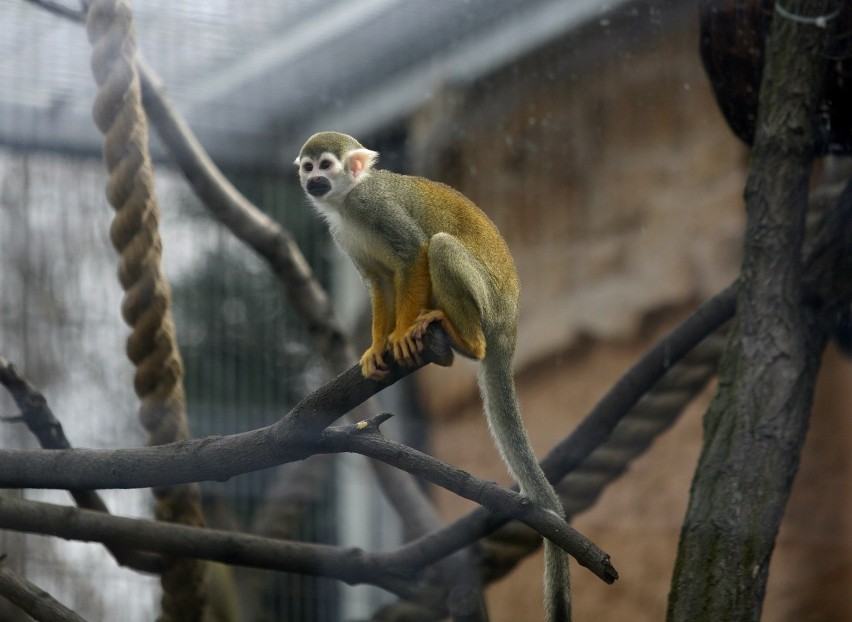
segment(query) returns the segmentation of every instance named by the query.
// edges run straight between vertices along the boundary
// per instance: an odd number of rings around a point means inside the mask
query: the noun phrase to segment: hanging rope
[[[93,0],[88,4],[87,31],[93,50],[91,66],[99,91],[93,107],[93,119],[105,137],[103,153],[109,174],[106,195],[116,213],[110,230],[112,243],[120,254],[118,277],[125,292],[121,313],[133,332],[127,340],[127,355],[136,367],[134,388],[141,401],[139,416],[151,446],[189,438],[182,381],[183,370],[170,311],[170,288],[161,270],[162,245],[158,228],[159,210],[154,191],[153,173],[148,146],[147,122],[141,104],[140,86],[134,63],[136,48],[129,0]],[[204,564],[196,560],[170,560],[162,576],[163,596],[161,621],[184,622],[201,619],[204,608]],[[155,490],[157,519],[193,525],[203,525],[197,485]]]

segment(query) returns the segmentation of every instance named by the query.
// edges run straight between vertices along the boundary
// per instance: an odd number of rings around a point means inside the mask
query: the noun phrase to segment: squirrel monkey
[[[564,517],[562,504],[539,466],[521,418],[512,369],[519,304],[519,281],[507,245],[491,221],[471,200],[444,184],[373,168],[378,155],[347,135],[335,132],[321,132],[310,137],[295,160],[303,189],[327,224],[336,243],[351,258],[369,288],[372,311],[372,343],[360,359],[363,376],[379,380],[387,376],[386,356],[391,355],[398,363],[413,365],[422,349],[422,338],[429,324],[439,322],[459,354],[481,361],[479,380],[489,426],[503,458],[524,494],[541,507]],[[545,602],[549,622],[570,620],[570,597],[567,556],[554,544],[545,540]]]

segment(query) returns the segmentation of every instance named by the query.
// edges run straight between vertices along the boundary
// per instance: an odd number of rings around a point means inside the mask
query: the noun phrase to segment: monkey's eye
[[[327,170],[331,168],[332,167],[332,163],[331,161],[326,159],[327,160],[322,160],[320,163],[320,168],[323,170]]]
[[[302,168],[305,172],[311,172],[313,169],[313,164],[310,162],[307,162],[303,163]]]

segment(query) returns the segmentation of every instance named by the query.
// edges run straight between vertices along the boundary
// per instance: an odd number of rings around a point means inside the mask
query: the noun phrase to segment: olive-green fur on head
[[[364,148],[357,140],[350,136],[342,133],[331,131],[326,131],[312,135],[306,142],[301,149],[295,164],[298,164],[300,159],[306,156],[314,158],[317,158],[324,153],[329,153],[342,160],[344,155],[352,151]]]
[[[299,177],[303,188],[316,207],[321,211],[328,209],[337,209],[352,189],[369,178],[374,163],[378,157],[377,153],[365,148],[356,140],[350,136],[337,132],[322,132],[312,135],[302,148],[294,163],[299,167]]]

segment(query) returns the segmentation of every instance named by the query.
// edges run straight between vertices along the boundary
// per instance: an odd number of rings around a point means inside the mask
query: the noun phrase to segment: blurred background
[[[698,4],[691,0],[441,0],[377,0],[350,3],[309,0],[149,0],[133,6],[139,51],[215,162],[247,197],[293,233],[360,350],[370,338],[366,291],[301,195],[292,161],[311,132],[330,129],[347,132],[381,154],[379,166],[448,182],[478,202],[507,238],[520,272],[523,294],[516,370],[524,416],[540,455],[568,434],[600,396],[658,336],[737,276],[740,256],[747,149],[726,126],[700,62]],[[84,25],[28,0],[0,0],[0,352],[44,392],[75,447],[122,447],[144,444],[124,343],[129,332],[118,313],[122,295],[108,233],[112,212],[105,199],[101,136],[90,117],[96,91]],[[270,424],[329,376],[314,345],[264,263],[223,229],[200,204],[152,132],[166,272],[172,286],[193,436],[226,434]],[[700,442],[705,390],[682,419],[574,524],[611,554],[622,578],[613,587],[575,569],[578,620],[663,620],[678,535]],[[765,612],[767,620],[846,620],[852,611],[849,476],[849,362],[828,351],[808,446],[773,562]],[[399,543],[401,530],[361,460],[346,455],[238,477],[203,489],[209,525],[377,550]],[[460,360],[453,371],[427,368],[383,398],[397,437],[487,479],[509,483],[480,412],[473,366]],[[148,620],[157,616],[159,581],[119,567],[99,546],[1,532],[7,563],[90,620]],[[236,568],[244,620],[330,620],[366,618],[392,597],[376,589]],[[488,592],[492,620],[532,619],[540,614],[542,561],[536,555]],[[107,491],[106,501],[117,515],[151,516],[149,491]],[[444,491],[431,491],[445,519],[458,517],[472,506]],[[31,435],[11,424],[0,427],[3,447],[33,447]],[[65,492],[4,491],[66,504]],[[2,392],[0,414],[14,414],[15,404]]]

